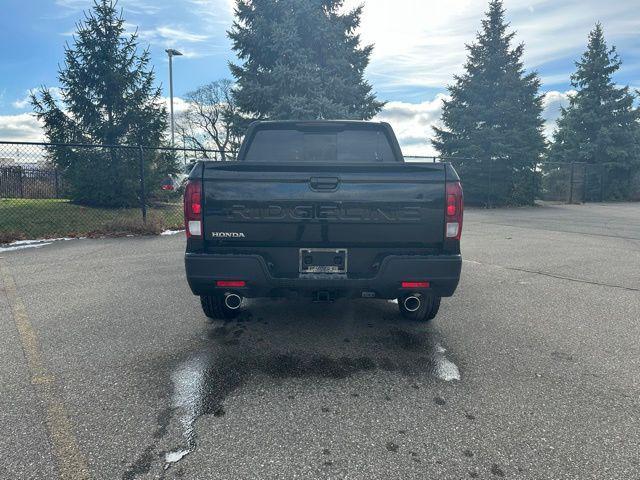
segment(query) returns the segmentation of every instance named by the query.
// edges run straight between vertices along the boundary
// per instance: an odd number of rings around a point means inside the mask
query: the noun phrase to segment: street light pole
[[[167,49],[166,52],[169,58],[169,64],[170,98],[170,113],[171,135],[171,146],[174,147],[175,143],[175,131],[174,108],[173,82],[173,77],[172,58],[175,56],[180,56],[184,54],[174,49]]]

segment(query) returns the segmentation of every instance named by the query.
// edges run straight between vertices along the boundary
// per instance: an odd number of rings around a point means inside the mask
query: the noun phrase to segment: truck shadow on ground
[[[170,405],[158,414],[154,440],[125,472],[122,479],[131,479],[150,472],[153,465],[162,465],[164,471],[193,451],[197,447],[196,421],[204,415],[223,416],[226,412],[225,400],[235,391],[249,384],[252,377],[260,376],[278,382],[286,379],[317,378],[340,380],[362,373],[395,372],[408,377],[415,377],[414,388],[419,388],[417,383],[460,380],[460,370],[448,356],[437,326],[404,321],[397,312],[397,305],[387,302],[359,302],[347,301],[317,305],[306,302],[277,302],[255,301],[236,320],[228,322],[217,321],[208,325],[199,348],[185,354],[170,370]],[[171,446],[162,441],[171,429],[180,440],[179,444]]]

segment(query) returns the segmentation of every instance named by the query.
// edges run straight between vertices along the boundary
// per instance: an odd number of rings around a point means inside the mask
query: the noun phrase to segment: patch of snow
[[[459,368],[452,362],[445,357],[441,357],[436,365],[436,375],[442,380],[447,381],[460,380],[460,375]]]
[[[179,234],[184,232],[186,230],[182,229],[184,230],[166,230],[164,231],[159,235],[163,236],[167,236]]]
[[[46,243],[30,244],[4,247],[0,247],[0,253],[21,250],[31,248],[40,248],[52,244],[52,242],[44,242]]]
[[[9,244],[9,246],[29,245],[39,243],[42,241],[40,240],[21,240],[19,241],[15,241]]]
[[[190,453],[190,451],[188,450],[176,450],[178,451],[169,452],[165,454],[165,462],[168,464],[176,463]]]
[[[49,242],[64,241],[75,240],[75,238],[71,238],[64,237],[60,238],[41,239],[31,240],[21,240],[15,241],[9,244],[9,246],[29,245],[34,244],[38,244],[44,242]]]
[[[437,377],[444,381],[449,381],[460,380],[460,371],[456,364],[449,360],[445,355],[446,349],[439,344],[437,344],[435,349],[436,353],[434,357],[435,365],[434,372]]]
[[[43,239],[31,240],[23,240],[15,241],[11,243],[4,246],[0,246],[0,252],[8,252],[30,248],[40,248],[45,246],[50,245],[54,242],[63,241],[75,240],[75,238],[62,237],[62,238]]]

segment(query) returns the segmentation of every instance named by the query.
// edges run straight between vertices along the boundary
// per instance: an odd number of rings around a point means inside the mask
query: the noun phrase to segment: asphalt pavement
[[[183,479],[464,479],[639,479],[640,471],[640,203],[466,211],[463,246],[464,264],[460,288],[454,297],[444,300],[437,320],[425,326],[400,319],[395,303],[383,301],[339,301],[332,304],[252,300],[237,321],[208,323],[186,284],[183,267],[184,236],[62,241],[36,248],[0,252],[0,478]]]

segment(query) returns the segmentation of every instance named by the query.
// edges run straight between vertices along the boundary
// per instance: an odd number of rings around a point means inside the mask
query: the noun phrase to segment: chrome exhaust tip
[[[235,310],[239,309],[242,303],[242,296],[241,298],[238,294],[230,293],[225,296],[224,302],[226,307],[231,310]]]
[[[409,312],[415,312],[420,309],[422,303],[420,298],[414,295],[405,298],[403,304],[405,309]]]

